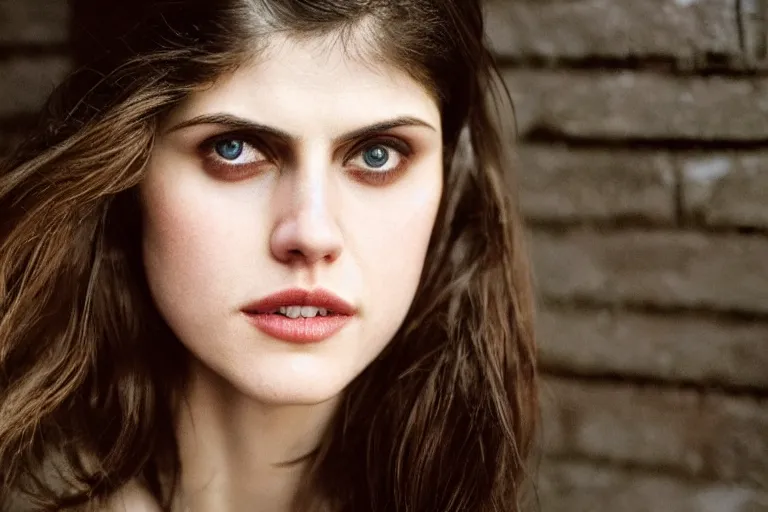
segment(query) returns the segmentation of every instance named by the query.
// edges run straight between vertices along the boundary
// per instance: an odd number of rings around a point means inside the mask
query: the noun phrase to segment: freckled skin
[[[226,130],[211,124],[186,127],[160,136],[141,187],[144,229],[143,254],[150,289],[159,311],[198,364],[231,385],[231,392],[263,404],[280,405],[317,404],[337,396],[388,344],[405,317],[416,290],[442,191],[442,152],[439,109],[431,95],[404,73],[392,67],[359,62],[344,55],[342,49],[289,43],[277,45],[267,56],[221,79],[212,87],[194,94],[169,116],[164,130],[200,115],[226,113],[281,130],[296,137],[280,165],[266,165],[235,180],[225,179],[208,165],[199,148],[204,140]],[[297,345],[270,338],[248,323],[239,309],[246,304],[285,288],[327,288],[358,308],[358,315],[335,336],[320,343]],[[403,116],[418,119],[434,127],[408,126],[396,128],[389,134],[407,141],[412,151],[403,172],[389,184],[371,184],[354,172],[382,156],[374,151],[345,162],[345,149],[336,146],[336,138],[372,124]],[[265,158],[252,148],[246,156]],[[390,159],[402,158],[388,148]]]

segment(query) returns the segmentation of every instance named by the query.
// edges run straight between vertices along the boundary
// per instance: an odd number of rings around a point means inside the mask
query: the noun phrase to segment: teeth
[[[310,306],[283,306],[278,309],[278,313],[293,319],[299,318],[300,316],[306,318],[312,318],[318,315],[323,316],[328,316],[329,313],[327,309]]]
[[[305,306],[301,307],[301,316],[305,317],[306,318],[311,318],[317,316],[318,312],[318,308],[310,306]]]

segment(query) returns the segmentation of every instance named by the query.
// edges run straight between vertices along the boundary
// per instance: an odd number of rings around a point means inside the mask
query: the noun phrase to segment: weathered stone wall
[[[768,108],[768,80],[758,42],[768,25],[755,18],[760,2],[725,0],[488,0],[489,34],[516,106],[523,208],[532,226],[533,253],[542,308],[540,315],[544,454],[540,469],[539,494],[542,512],[768,512]]]
[[[768,76],[761,67],[760,23],[755,22],[756,0],[488,0],[489,34],[516,105],[523,208],[532,226],[533,251],[542,306],[540,317],[544,452],[538,481],[542,512],[755,512],[768,510],[768,87]],[[70,67],[67,49],[68,14],[64,0],[0,0],[0,155],[12,146],[40,103]]]

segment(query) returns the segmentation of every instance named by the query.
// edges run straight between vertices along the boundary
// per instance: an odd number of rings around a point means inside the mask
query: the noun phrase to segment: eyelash
[[[279,159],[260,138],[251,135],[234,132],[230,132],[209,138],[200,145],[201,152],[207,166],[218,175],[229,181],[236,181],[243,179],[257,171],[254,167],[259,168],[265,165],[274,165],[274,161]],[[364,151],[374,146],[382,146],[397,153],[401,160],[396,168],[385,172],[357,169],[349,171],[354,177],[371,185],[386,185],[396,180],[408,166],[413,151],[410,145],[401,139],[393,136],[374,136],[355,145],[343,161],[345,165],[355,157],[360,155]],[[264,160],[251,164],[229,164],[220,156],[216,154],[216,144],[225,141],[239,141],[251,147],[264,156]]]

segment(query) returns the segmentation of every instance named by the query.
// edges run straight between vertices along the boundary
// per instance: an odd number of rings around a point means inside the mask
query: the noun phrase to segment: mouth
[[[342,329],[357,313],[356,308],[331,292],[324,290],[314,290],[290,289],[263,298],[246,306],[241,309],[250,323],[265,334],[276,339],[293,343],[310,343],[322,341],[332,336]]]
[[[279,314],[289,318],[296,319],[300,317],[305,318],[313,318],[318,316],[325,317],[336,314],[332,311],[325,308],[312,306],[283,306],[271,314]]]

